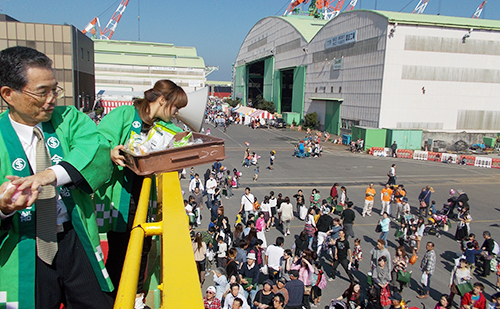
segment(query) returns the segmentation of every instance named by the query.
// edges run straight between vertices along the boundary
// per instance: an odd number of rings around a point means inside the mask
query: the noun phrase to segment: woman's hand
[[[123,145],[119,145],[117,146],[111,150],[110,156],[112,161],[117,165],[124,167],[125,167],[125,157],[121,155],[120,154],[120,150],[124,150],[126,149]]]

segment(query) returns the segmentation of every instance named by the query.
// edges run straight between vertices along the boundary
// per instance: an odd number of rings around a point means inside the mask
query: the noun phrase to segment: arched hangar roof
[[[306,42],[310,42],[311,40],[317,33],[328,21],[314,18],[310,16],[288,15],[284,16],[278,16],[277,18],[283,19],[296,29],[301,35],[305,40]]]

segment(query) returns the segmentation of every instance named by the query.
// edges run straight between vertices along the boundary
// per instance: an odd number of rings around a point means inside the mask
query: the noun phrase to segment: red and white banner
[[[107,114],[112,110],[117,107],[124,105],[131,105],[134,103],[131,101],[119,101],[105,100],[101,100],[101,105],[104,109],[104,114]]]
[[[259,118],[270,119],[275,119],[275,116],[266,111],[260,110],[256,110],[256,111],[250,114],[249,117]]]

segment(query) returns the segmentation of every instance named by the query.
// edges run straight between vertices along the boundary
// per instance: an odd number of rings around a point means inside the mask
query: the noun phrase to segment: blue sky
[[[172,43],[178,46],[195,46],[199,56],[203,57],[206,65],[219,66],[220,70],[208,76],[208,80],[231,80],[231,66],[246,35],[256,22],[264,17],[283,14],[290,0],[255,0],[251,1],[233,0],[184,1],[154,0],[130,0],[127,8],[114,34],[113,39],[120,40],[139,40],[138,23],[138,12],[140,12],[140,41]],[[96,15],[100,18],[101,26],[105,27],[121,0],[86,0],[82,1],[68,0],[0,0],[1,13],[9,15],[23,22],[35,22],[61,24],[68,23],[82,30]],[[483,0],[430,0],[425,11],[426,14],[436,14],[465,17],[470,17]],[[376,4],[378,10],[412,12],[419,0],[359,0],[356,8],[367,9],[374,9]],[[491,19],[500,19],[500,0],[489,0],[483,12],[482,18]],[[350,0],[345,0],[344,9],[348,4]]]

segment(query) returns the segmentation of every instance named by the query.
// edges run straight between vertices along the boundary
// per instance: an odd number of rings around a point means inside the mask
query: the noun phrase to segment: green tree
[[[272,114],[276,113],[276,109],[272,101],[267,101],[261,96],[263,95],[258,95],[254,103],[254,107],[258,109],[267,111]]]
[[[240,104],[241,104],[241,98],[238,97],[234,100],[230,98],[228,98],[225,100],[231,107],[235,107]]]
[[[310,128],[313,129],[317,127],[319,123],[318,118],[318,114],[315,112],[305,115],[304,127]]]

